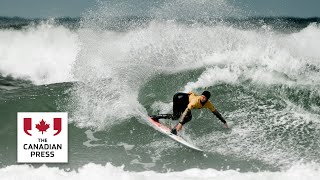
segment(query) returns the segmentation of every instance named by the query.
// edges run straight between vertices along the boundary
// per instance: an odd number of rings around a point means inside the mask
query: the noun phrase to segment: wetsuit
[[[198,109],[207,108],[221,120],[221,122],[226,123],[226,122],[219,112],[217,111],[213,105],[210,100],[205,101],[207,102],[202,103],[201,100],[201,96],[196,94],[192,92],[189,92],[188,95],[188,103],[187,107],[183,111],[180,123],[183,125],[189,121],[190,121],[192,117],[191,110],[194,109]]]
[[[164,118],[166,119],[171,118],[172,120],[176,120],[180,118],[181,115],[181,118],[180,123],[183,125],[188,122],[192,120],[192,115],[191,110],[193,109],[197,109],[208,108],[215,116],[219,118],[221,122],[226,123],[226,122],[219,112],[216,110],[210,100],[209,100],[204,103],[200,102],[201,96],[196,94],[192,92],[187,93],[183,93],[179,92],[180,93],[176,93],[173,97],[173,115],[160,115],[155,118],[158,119]]]
[[[172,120],[176,120],[179,119],[182,114],[186,109],[188,106],[189,102],[189,98],[190,94],[188,93],[176,93],[173,97],[173,113]],[[191,120],[192,118],[192,116],[191,111],[188,111],[186,115],[185,114],[184,123],[185,123]]]

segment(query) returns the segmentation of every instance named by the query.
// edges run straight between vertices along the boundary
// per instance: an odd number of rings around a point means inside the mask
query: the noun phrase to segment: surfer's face
[[[206,96],[202,95],[201,94],[201,98],[200,101],[204,103],[204,102],[208,101],[207,100]]]

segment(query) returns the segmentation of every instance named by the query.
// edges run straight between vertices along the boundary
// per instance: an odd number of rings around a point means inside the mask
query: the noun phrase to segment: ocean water
[[[229,6],[220,0],[219,9],[207,9],[208,4],[195,3],[193,8],[185,8],[191,5],[176,1],[151,10],[148,16],[125,16],[122,11],[110,11],[109,7],[102,4],[88,11],[80,18],[40,19],[29,19],[0,17],[0,179],[150,179],[309,179],[320,179],[320,50],[320,18],[258,17],[246,17],[241,10],[236,9],[215,12]],[[64,111],[69,112],[69,164],[16,164],[17,112],[28,112],[45,112]],[[228,122],[230,129],[223,129],[220,121],[207,110],[194,110],[193,120],[183,127],[182,136],[202,149],[204,153],[192,150],[179,144],[152,128],[147,122],[146,115],[160,113],[170,113],[172,109],[172,97],[175,92],[184,92],[193,91],[199,93],[208,89],[212,94],[211,100]],[[162,121],[174,127],[176,122]]]

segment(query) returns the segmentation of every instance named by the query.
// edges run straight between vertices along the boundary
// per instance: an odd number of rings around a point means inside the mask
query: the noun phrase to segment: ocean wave
[[[319,54],[317,50],[318,45],[319,27],[317,23],[309,24],[306,28],[290,33],[279,33],[272,27],[265,25],[252,29],[243,29],[227,22],[223,22],[210,26],[204,26],[198,23],[186,24],[181,24],[177,21],[167,21],[132,19],[128,18],[133,22],[148,21],[143,25],[139,25],[135,28],[120,32],[106,29],[101,32],[97,23],[92,27],[85,26],[76,30],[72,30],[58,23],[54,20],[42,21],[38,24],[31,24],[22,30],[4,29],[0,31],[0,36],[2,40],[0,44],[1,49],[0,54],[1,61],[0,72],[3,76],[10,75],[17,78],[24,78],[32,81],[36,84],[45,84],[70,81],[73,75],[72,68],[79,69],[78,61],[88,61],[90,67],[93,62],[92,57],[86,55],[87,60],[83,60],[84,52],[88,54],[91,51],[98,51],[102,54],[106,53],[102,59],[110,58],[119,59],[120,56],[128,60],[120,60],[124,63],[128,61],[137,62],[134,58],[144,61],[137,63],[141,66],[148,66],[148,64],[162,68],[172,72],[186,68],[180,65],[194,63],[191,69],[216,65],[225,65],[224,71],[231,70],[234,76],[247,77],[253,81],[271,84],[280,83],[317,83],[317,76],[319,72]],[[127,41],[129,46],[121,46],[121,52],[97,42],[102,40],[108,44],[115,44],[124,45],[121,39]],[[120,20],[123,24],[128,25],[127,20]],[[85,23],[91,19],[84,19],[82,23]],[[100,50],[99,44],[104,48]],[[286,68],[288,63],[290,67]],[[96,43],[89,42],[96,41]]]
[[[52,24],[49,20],[36,26],[30,26],[24,30],[14,30],[10,29],[0,30],[0,40],[1,38],[0,47],[0,74],[3,76],[10,76],[17,79],[23,79],[32,81],[35,84],[47,84],[72,81],[73,80],[71,72],[73,63],[76,59],[76,56],[79,49],[79,41],[76,33],[62,26]]]
[[[76,79],[83,83],[74,89],[73,95],[79,111],[75,113],[75,121],[81,122],[82,126],[89,126],[102,127],[112,125],[130,117],[136,117],[146,112],[138,100],[140,90],[150,80],[164,74],[171,74],[172,78],[182,73],[190,74],[194,71],[202,71],[195,82],[196,75],[182,77],[181,82],[187,82],[174,89],[178,91],[188,91],[209,88],[222,83],[237,84],[249,83],[261,87],[270,87],[276,85],[292,87],[302,86],[315,93],[320,82],[318,77],[320,72],[320,53],[314,48],[320,43],[317,38],[320,34],[319,24],[312,24],[297,33],[278,33],[267,27],[253,30],[244,30],[235,28],[231,26],[221,25],[210,27],[198,25],[191,26],[187,25],[182,25],[173,21],[162,22],[152,21],[149,26],[132,30],[128,32],[100,31],[102,29],[80,29],[79,34],[81,49],[74,64],[73,74]],[[93,123],[85,121],[91,118]]]
[[[289,180],[293,179],[318,180],[320,177],[320,169],[319,164],[312,163],[305,165],[296,165],[285,171],[277,172],[270,172],[266,171],[260,172],[250,172],[242,173],[235,170],[231,170],[221,171],[213,169],[190,169],[179,172],[158,173],[153,171],[133,172],[123,170],[123,167],[116,167],[108,163],[105,165],[99,165],[90,163],[78,169],[77,171],[73,170],[68,171],[54,167],[43,166],[36,168],[26,165],[13,165],[0,169],[0,175],[3,180],[24,179],[41,179],[48,180],[59,179],[63,180],[66,179],[70,180],[75,179],[75,180],[90,179],[92,178],[97,180],[102,179],[118,179],[129,180],[133,179],[137,180],[144,179],[170,179],[175,180],[190,179],[194,180],[211,179],[238,179],[242,180],[259,179],[265,180],[274,179]]]

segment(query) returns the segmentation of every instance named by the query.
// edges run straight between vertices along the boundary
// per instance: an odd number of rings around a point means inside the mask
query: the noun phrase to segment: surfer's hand
[[[226,122],[225,124],[224,122],[223,127],[225,128],[229,128]]]

